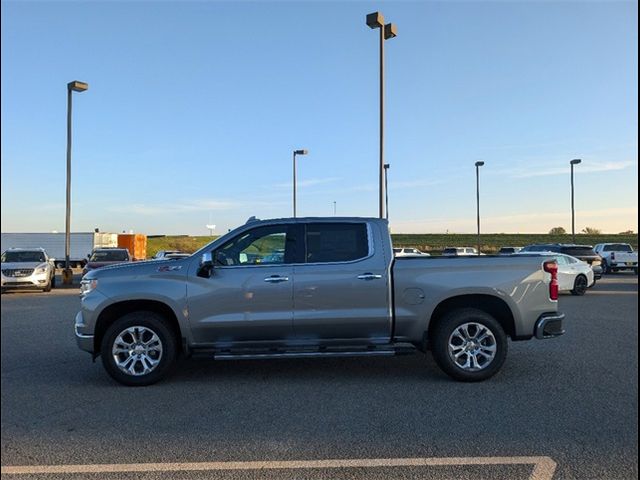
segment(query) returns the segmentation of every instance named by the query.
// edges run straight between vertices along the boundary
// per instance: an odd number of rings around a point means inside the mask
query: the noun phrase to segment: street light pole
[[[297,200],[296,196],[297,192],[297,172],[296,159],[296,155],[308,155],[308,150],[301,149],[299,150],[294,150],[293,153],[293,216],[295,219],[297,212]]]
[[[395,24],[390,23],[385,25],[383,16],[379,11],[366,15],[366,24],[372,29],[380,29],[379,42],[379,78],[379,111],[380,115],[379,120],[379,218],[384,218],[384,171],[384,87],[385,83],[384,72],[384,41],[397,36],[397,29]]]
[[[480,210],[479,203],[480,205],[479,186],[479,168],[484,165],[484,161],[478,161],[475,163],[476,173],[476,189],[477,211],[477,245],[478,247],[477,252],[479,256],[481,251],[480,228]]]
[[[67,138],[66,161],[66,209],[65,232],[65,267],[62,276],[63,284],[71,285],[73,277],[69,259],[70,255],[70,233],[71,211],[71,156],[72,134],[72,91],[81,92],[88,90],[88,84],[80,81],[73,81],[67,84]]]
[[[337,208],[336,201],[333,201],[333,212],[334,216],[336,216],[337,210]]]
[[[581,164],[581,159],[574,159],[570,161],[571,177],[571,201],[572,223],[572,241],[575,245],[575,215],[574,192],[574,165]]]
[[[385,164],[383,165],[384,171],[384,181],[385,203],[385,213],[386,217],[385,217],[388,221],[389,216],[388,201],[388,170],[390,166],[390,164]]]

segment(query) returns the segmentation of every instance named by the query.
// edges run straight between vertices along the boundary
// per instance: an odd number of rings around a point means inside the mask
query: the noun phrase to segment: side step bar
[[[282,349],[265,351],[255,350],[219,351],[210,353],[215,360],[252,360],[267,359],[290,358],[310,358],[333,357],[352,357],[375,356],[394,356],[398,355],[411,354],[417,351],[413,345],[409,344],[398,344],[391,346],[387,345],[375,348],[347,350],[349,349],[323,349],[311,350],[307,349],[303,350],[286,350]]]

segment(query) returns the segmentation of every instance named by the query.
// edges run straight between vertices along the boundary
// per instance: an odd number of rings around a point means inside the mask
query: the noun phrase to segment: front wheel
[[[583,275],[579,275],[574,282],[574,287],[571,291],[571,295],[581,296],[585,294],[587,290],[588,286],[588,282],[587,278]]]
[[[456,380],[470,382],[486,380],[496,374],[501,368],[506,358],[508,347],[508,340],[503,328],[497,320],[486,312],[471,308],[465,308],[452,311],[439,320],[433,332],[433,337],[430,342],[434,358],[439,367],[447,374]]]
[[[101,343],[101,355],[103,364],[110,376],[120,383],[130,386],[144,386],[153,384],[165,377],[175,362],[177,354],[177,340],[163,317],[153,312],[133,312],[122,317],[107,328]]]

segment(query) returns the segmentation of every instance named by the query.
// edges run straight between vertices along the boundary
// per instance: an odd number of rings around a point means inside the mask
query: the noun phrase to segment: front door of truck
[[[189,314],[194,344],[231,344],[239,342],[272,342],[285,341],[293,337],[293,269],[292,265],[295,254],[294,228],[286,225],[260,226],[241,233],[212,252],[214,266],[209,278],[194,277],[189,286]]]
[[[328,223],[319,222],[302,225],[299,232],[299,244],[305,247],[294,268],[294,327],[297,340],[307,344],[324,343],[328,340],[344,340],[348,343],[386,343],[390,340],[391,329],[389,305],[389,281],[386,262],[382,252],[374,252],[372,233],[366,222],[344,223],[340,222]]]

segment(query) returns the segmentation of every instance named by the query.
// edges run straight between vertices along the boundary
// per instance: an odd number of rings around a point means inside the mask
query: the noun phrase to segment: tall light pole
[[[299,150],[294,150],[293,153],[293,216],[295,219],[297,212],[297,201],[296,197],[297,191],[296,193],[297,187],[297,174],[296,155],[307,155],[309,150],[303,149]]]
[[[385,203],[385,214],[386,214],[385,218],[388,220],[389,216],[388,201],[388,170],[390,167],[390,163],[389,165],[388,163],[383,165],[384,171],[384,181]]]
[[[572,240],[575,245],[575,217],[574,194],[574,165],[581,164],[581,159],[574,159],[570,161],[571,177],[571,201],[572,223]]]
[[[479,256],[481,251],[480,228],[480,210],[479,203],[480,205],[479,186],[479,168],[484,165],[484,161],[478,161],[475,163],[476,173],[476,189],[477,211],[477,247],[478,245],[477,252]]]
[[[335,201],[333,201],[333,212],[334,216],[336,216],[337,210],[337,202]]]
[[[62,276],[63,283],[68,285],[72,283],[73,275],[69,262],[70,250],[70,231],[71,209],[71,155],[72,133],[72,92],[82,92],[88,90],[88,84],[80,81],[73,81],[67,84],[67,139],[66,162],[66,210],[65,243],[65,267]]]
[[[383,16],[379,11],[366,15],[366,24],[372,29],[380,29],[379,41],[380,73],[379,99],[380,105],[379,132],[379,204],[379,218],[384,218],[383,178],[384,160],[384,41],[397,36],[397,28],[395,24],[390,23],[385,25]]]

